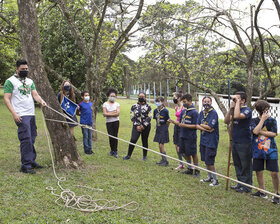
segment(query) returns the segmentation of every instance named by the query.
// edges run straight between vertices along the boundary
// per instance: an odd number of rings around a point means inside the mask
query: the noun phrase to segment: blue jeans
[[[82,128],[83,138],[84,152],[87,154],[91,154],[92,152],[92,130],[87,128]]]
[[[32,166],[36,165],[35,158],[36,160],[36,153],[34,145],[36,136],[37,136],[37,130],[35,116],[21,116],[22,119],[20,123],[15,123],[18,127],[18,138],[20,141],[21,161],[21,167],[24,168],[32,168]]]
[[[251,143],[240,143],[232,142],[232,155],[236,173],[236,176],[239,181],[252,185],[252,150]],[[242,187],[247,191],[251,191],[251,188],[243,186]]]

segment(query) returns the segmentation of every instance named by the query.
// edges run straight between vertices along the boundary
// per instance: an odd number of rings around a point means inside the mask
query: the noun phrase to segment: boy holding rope
[[[266,170],[270,171],[275,194],[279,195],[279,178],[278,174],[279,170],[278,165],[278,154],[275,139],[277,135],[277,124],[276,120],[269,115],[268,111],[270,107],[269,103],[263,100],[259,100],[255,103],[255,107],[259,115],[259,117],[252,119],[251,124],[251,129],[253,133],[252,149],[253,151],[253,170],[256,171],[257,180],[259,185],[259,188],[264,189],[264,178],[263,173],[264,167],[264,163],[266,163]],[[266,194],[260,191],[258,191],[251,195],[255,197],[268,198]],[[279,199],[273,196],[272,201],[275,204],[279,204]]]

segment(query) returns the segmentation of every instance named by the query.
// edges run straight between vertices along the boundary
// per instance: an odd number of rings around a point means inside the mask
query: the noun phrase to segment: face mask
[[[154,104],[158,107],[160,107],[162,104],[162,102],[157,102]]]
[[[68,86],[64,86],[64,90],[69,91],[70,91],[71,87],[72,86],[70,86],[66,85]]]
[[[89,101],[90,100],[90,96],[85,96],[84,99],[85,101]]]
[[[115,101],[115,97],[109,97],[109,101],[114,102]]]
[[[19,77],[22,78],[26,78],[28,74],[28,70],[21,70],[23,71],[19,71]]]
[[[178,103],[178,99],[174,98],[173,99],[174,104],[177,104]]]
[[[140,97],[139,96],[138,101],[141,103],[145,102],[145,99]]]
[[[211,108],[211,105],[208,103],[204,103],[203,106],[205,109]]]
[[[189,108],[189,104],[185,103],[183,105],[184,108]]]

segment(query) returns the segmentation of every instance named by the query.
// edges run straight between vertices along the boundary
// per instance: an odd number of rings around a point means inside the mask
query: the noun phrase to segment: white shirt
[[[106,102],[103,104],[103,108],[106,108],[107,112],[110,112],[117,111],[117,108],[120,107],[120,104],[116,102],[112,103],[113,104]],[[119,120],[119,116],[115,117],[106,117],[106,123],[114,122]]]

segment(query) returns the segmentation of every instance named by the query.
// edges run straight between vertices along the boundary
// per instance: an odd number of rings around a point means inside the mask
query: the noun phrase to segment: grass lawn
[[[58,176],[63,176],[68,179],[62,185],[72,190],[78,195],[90,194],[97,199],[117,200],[120,205],[135,201],[139,203],[138,210],[131,212],[123,210],[111,211],[103,211],[95,213],[85,213],[62,207],[55,204],[55,197],[44,188],[51,186],[58,188],[51,166],[51,161],[44,132],[40,110],[36,108],[36,118],[38,130],[38,136],[36,140],[37,162],[46,167],[33,175],[27,175],[19,172],[20,166],[20,152],[16,126],[11,115],[3,102],[3,90],[0,90],[0,188],[1,195],[0,208],[0,223],[280,223],[280,206],[274,205],[268,200],[254,198],[249,195],[236,193],[230,190],[225,192],[225,180],[220,178],[220,186],[212,188],[206,184],[200,183],[199,179],[177,173],[173,168],[177,167],[177,162],[171,160],[169,167],[158,167],[155,163],[160,160],[160,156],[149,152],[147,162],[142,162],[142,149],[136,148],[131,159],[124,162],[121,157],[126,155],[128,144],[119,141],[119,159],[109,157],[109,147],[108,138],[98,134],[98,139],[94,146],[95,155],[89,157],[83,153],[82,140],[82,134],[80,128],[75,128],[75,135],[78,141],[78,150],[85,162],[84,166],[76,170],[57,169]],[[226,175],[226,170],[228,146],[228,137],[225,125],[220,121],[220,141],[216,163],[217,171]],[[131,124],[129,116],[130,106],[136,101],[120,99],[118,101],[121,105],[120,126],[119,137],[126,140],[130,140]],[[149,147],[158,151],[158,144],[153,142],[155,124],[153,120],[149,141]],[[102,115],[98,113],[97,124],[98,130],[106,131],[105,120]],[[171,142],[166,145],[167,154],[176,157],[175,147]],[[272,185],[269,173],[265,172],[266,189],[272,191]],[[81,189],[74,185],[83,185],[103,189],[103,192],[92,191],[85,188]],[[172,140],[174,126],[170,126],[170,140]],[[235,178],[233,165],[231,171],[231,176]],[[206,177],[207,173],[201,172],[202,178]],[[170,114],[174,118],[174,111],[170,109]],[[256,179],[254,173],[254,184],[257,185]],[[279,137],[277,137],[278,149],[279,147]]]

